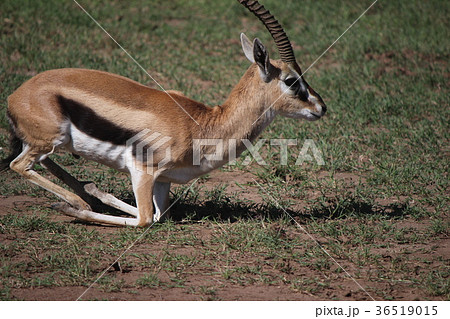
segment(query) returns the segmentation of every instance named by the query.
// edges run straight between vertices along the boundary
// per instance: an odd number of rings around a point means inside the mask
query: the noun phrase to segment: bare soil
[[[183,245],[171,245],[163,242],[153,245],[138,244],[129,251],[151,254],[161,256],[163,251],[169,251],[173,254],[190,256],[203,261],[185,270],[183,274],[183,286],[169,285],[174,277],[173,273],[162,271],[158,273],[158,281],[166,284],[147,287],[136,285],[136,281],[147,273],[148,269],[142,267],[137,264],[110,269],[107,274],[113,283],[120,283],[120,289],[107,288],[108,286],[96,284],[83,295],[83,300],[370,300],[369,296],[350,278],[342,272],[337,271],[337,266],[332,261],[330,269],[320,271],[311,267],[302,266],[298,263],[287,260],[283,270],[274,268],[270,261],[265,261],[254,255],[236,254],[232,256],[233,265],[227,265],[227,261],[218,259],[217,253],[205,254],[205,248],[219,251],[220,247],[211,243],[215,234],[222,226],[218,224],[193,223],[189,226],[192,234],[206,245],[203,248]],[[422,287],[412,285],[408,278],[387,279],[377,278],[377,271],[392,267],[393,261],[407,249],[410,255],[407,262],[416,262],[416,273],[418,277],[427,270],[439,267],[437,260],[450,260],[449,240],[445,236],[429,242],[399,245],[378,249],[383,258],[375,264],[358,267],[347,259],[334,257],[352,275],[358,274],[357,281],[377,299],[412,300],[442,300],[443,296],[434,296]],[[203,187],[210,190],[222,183],[228,184],[227,193],[239,192],[241,196],[257,203],[263,201],[256,188],[238,186],[252,183],[254,175],[247,173],[233,172],[214,172],[208,179],[200,181]],[[14,288],[10,291],[11,299],[26,300],[75,300],[86,291],[87,286],[50,286],[52,287]],[[0,214],[38,214],[35,209],[36,205],[50,207],[50,203],[46,200],[24,195],[19,196],[0,197]],[[262,282],[256,273],[241,274],[240,281],[226,280],[221,272],[228,267],[247,266],[262,265],[260,271],[267,280]],[[120,228],[85,224],[76,225],[96,230],[100,236],[107,236],[118,232]],[[306,241],[312,241],[300,228],[282,228],[285,238],[302,238]],[[398,222],[395,227],[406,228],[425,229],[429,223],[406,219]],[[0,234],[1,243],[10,242],[28,235],[24,234],[7,235]],[[63,223],[74,223],[72,218],[55,213],[51,219]],[[360,177],[342,173],[341,179],[354,182]],[[384,199],[379,201],[379,205],[388,206],[397,202],[399,198],[390,200]],[[99,274],[110,265],[113,260],[105,260],[98,270]],[[305,279],[305,285],[292,286],[292,282]],[[431,253],[423,253],[431,244],[437,248]],[[328,239],[315,236],[319,244],[325,244]],[[27,256],[15,256],[17,260],[30,258]],[[281,227],[278,223],[267,227]],[[351,238],[341,238],[343,243]]]

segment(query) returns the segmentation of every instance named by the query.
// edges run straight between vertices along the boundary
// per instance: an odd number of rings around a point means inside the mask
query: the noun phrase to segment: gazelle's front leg
[[[153,205],[152,200],[153,194],[154,180],[154,176],[148,173],[143,170],[132,168],[134,169],[130,171],[132,184],[137,206],[138,213],[137,220],[138,221],[137,226],[147,226],[152,224],[153,220]]]
[[[110,194],[99,190],[93,183],[91,183],[84,185],[84,190],[89,194],[100,200],[104,204],[110,206],[119,210],[135,217],[139,216],[138,215],[138,210],[137,208],[122,201]]]
[[[162,221],[169,217],[170,215],[168,210],[169,206],[169,200],[170,182],[163,182],[155,181],[153,191],[154,216],[154,221]]]

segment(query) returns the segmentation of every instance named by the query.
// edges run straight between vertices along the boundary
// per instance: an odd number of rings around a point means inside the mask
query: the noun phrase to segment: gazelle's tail
[[[11,134],[10,143],[11,154],[7,157],[4,159],[0,161],[0,172],[6,171],[10,167],[10,163],[22,152],[23,143],[21,139],[11,130]]]

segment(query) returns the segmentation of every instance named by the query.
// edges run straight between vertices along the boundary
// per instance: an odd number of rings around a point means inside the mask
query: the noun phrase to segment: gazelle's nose
[[[321,103],[323,104],[321,105],[323,116],[325,114],[327,110],[327,105],[326,107],[325,103]]]
[[[317,111],[322,116],[326,113],[327,109],[327,107],[320,95],[314,91],[311,87],[308,88],[309,92],[309,101],[313,103],[314,104]]]

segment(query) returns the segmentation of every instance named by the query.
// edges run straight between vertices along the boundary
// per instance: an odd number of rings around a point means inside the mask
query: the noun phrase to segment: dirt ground
[[[25,288],[13,288],[10,292],[12,299],[27,300],[75,300],[83,294],[82,300],[368,300],[372,299],[358,285],[366,288],[376,299],[381,300],[379,292],[396,300],[442,300],[443,296],[433,296],[421,287],[413,287],[407,279],[389,280],[375,277],[378,269],[388,267],[399,252],[405,250],[401,245],[380,252],[383,258],[377,265],[367,265],[362,270],[348,260],[336,257],[338,262],[351,274],[360,273],[358,284],[342,272],[335,271],[337,267],[333,262],[330,271],[318,271],[309,267],[304,267],[295,262],[286,261],[290,271],[281,272],[267,262],[259,260],[256,256],[248,256],[236,253],[233,257],[233,262],[244,267],[248,265],[263,265],[260,271],[268,278],[278,278],[284,276],[282,281],[264,283],[256,279],[257,275],[249,273],[243,282],[238,283],[224,279],[223,274],[214,269],[214,265],[223,267],[224,261],[218,261],[215,254],[206,255],[203,248],[181,245],[172,245],[162,242],[155,245],[136,245],[129,252],[161,255],[163,251],[176,255],[183,255],[203,260],[198,265],[194,265],[183,274],[183,285],[179,287],[156,286],[152,287],[142,287],[134,283],[149,271],[138,266],[121,266],[110,269],[106,274],[116,282],[120,282],[121,289],[107,289],[103,286],[94,285],[86,292],[87,286],[61,286]],[[8,214],[37,214],[29,208],[38,205],[50,207],[50,203],[45,199],[22,195],[20,196],[0,197],[0,213],[2,217]],[[240,186],[253,181],[253,174],[238,172],[215,172],[208,180],[201,182],[205,189],[211,189],[218,183],[231,180],[238,181]],[[443,237],[435,240],[432,244],[438,248],[433,251],[433,263],[417,263],[416,270],[419,275],[424,267],[437,267],[437,259],[450,260],[449,239]],[[218,223],[206,224],[200,222],[189,225],[191,233],[203,243],[210,243],[216,231],[222,226]],[[228,192],[241,191],[240,196],[261,203],[262,199],[255,188],[246,187],[244,191],[234,184],[229,186]],[[119,231],[118,228],[95,225],[78,224],[78,226],[97,231],[99,235],[107,237]],[[287,238],[299,237],[307,241],[313,241],[298,227],[290,227],[282,230]],[[418,256],[410,256],[409,260],[419,260],[426,253],[421,253],[430,243],[418,243],[407,247]],[[7,243],[28,235],[0,233],[0,242]],[[318,289],[293,288],[292,282],[299,278],[310,286],[323,287]],[[55,212],[50,219],[63,223],[74,223],[73,219]],[[159,282],[170,282],[173,273],[161,271],[158,276]],[[397,227],[407,227],[413,224],[417,227],[417,222],[408,219],[399,221]],[[108,257],[97,270],[99,274],[110,265],[113,259]],[[316,240],[321,244],[327,241],[317,235]],[[16,261],[21,258],[27,260],[27,256],[15,256]],[[270,227],[280,227],[276,223]],[[301,201],[297,206],[301,209]]]

